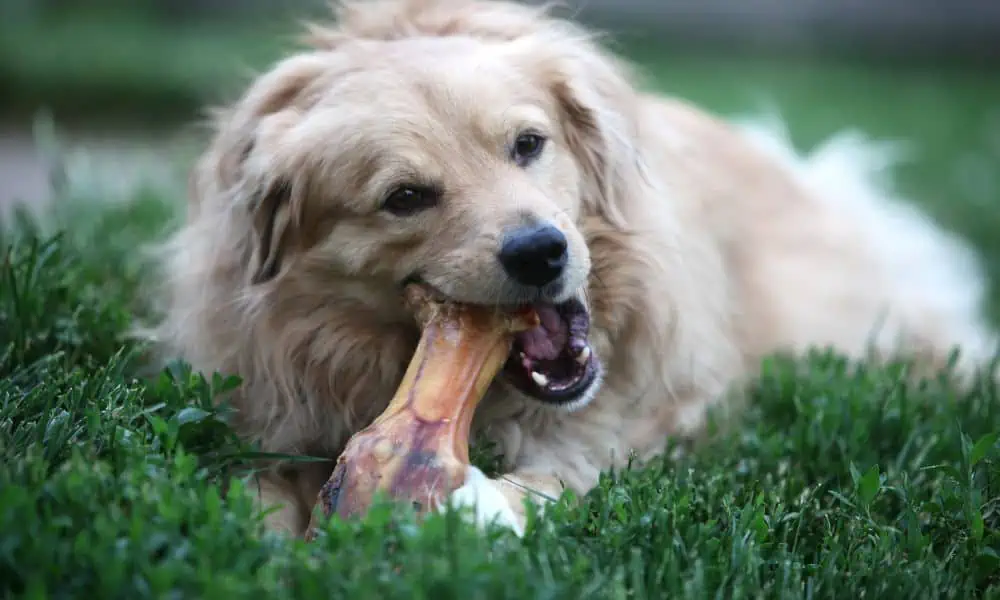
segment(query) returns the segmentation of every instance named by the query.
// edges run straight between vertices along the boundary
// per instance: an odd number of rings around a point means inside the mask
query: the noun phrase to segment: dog
[[[466,485],[450,496],[480,524],[497,523],[523,536],[529,505],[543,508],[567,489],[585,495],[610,468],[663,456],[668,440],[693,440],[704,434],[710,413],[739,415],[741,386],[769,354],[825,347],[862,361],[908,356],[928,369],[943,368],[959,347],[958,369],[971,374],[992,358],[997,338],[983,316],[984,277],[972,249],[895,194],[879,177],[892,159],[891,150],[849,133],[836,136],[808,155],[797,153],[781,130],[762,121],[730,122],[679,99],[644,91],[640,71],[599,44],[593,32],[542,7],[495,0],[376,0],[341,2],[329,22],[309,25],[304,46],[253,79],[237,100],[213,114],[211,140],[192,170],[186,219],[163,246],[163,316],[154,333],[165,350],[201,371],[237,374],[243,383],[231,396],[237,432],[269,452],[337,458],[347,439],[385,409],[413,353],[420,334],[400,300],[402,287],[416,281],[459,303],[533,305],[541,318],[541,327],[518,336],[508,360],[475,414],[475,439],[491,441],[502,457],[502,474],[491,478],[470,466]],[[299,463],[259,475],[257,492],[269,529],[301,536],[333,461]]]

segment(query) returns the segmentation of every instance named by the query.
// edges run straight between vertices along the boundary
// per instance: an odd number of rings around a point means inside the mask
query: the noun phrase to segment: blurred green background
[[[900,191],[928,208],[944,225],[970,237],[982,249],[994,281],[1000,277],[1000,128],[1000,1],[883,0],[868,2],[837,0],[589,0],[567,3],[565,13],[610,32],[612,47],[643,65],[655,89],[684,97],[725,116],[741,116],[757,110],[776,110],[787,120],[795,141],[803,150],[840,129],[854,128],[876,137],[907,142],[911,159],[898,170]],[[232,98],[253,73],[295,46],[301,20],[327,15],[323,0],[3,0],[0,4],[0,207],[22,200],[42,207],[56,185],[101,185],[107,195],[122,194],[139,184],[158,185],[182,193],[185,169],[203,138],[199,126],[204,106]],[[46,144],[54,130],[59,145]]]

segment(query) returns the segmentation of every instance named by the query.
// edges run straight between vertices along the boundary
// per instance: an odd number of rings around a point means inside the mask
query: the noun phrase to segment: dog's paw
[[[470,508],[473,512],[475,525],[481,529],[492,523],[513,530],[520,538],[525,533],[522,521],[511,507],[510,502],[494,481],[485,476],[483,472],[476,467],[470,465],[467,470],[465,483],[449,496],[450,504],[455,507]]]

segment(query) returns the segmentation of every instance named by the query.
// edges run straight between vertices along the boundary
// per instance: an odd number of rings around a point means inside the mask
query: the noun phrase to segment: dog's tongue
[[[534,307],[541,323],[538,327],[518,334],[522,351],[529,357],[533,359],[552,360],[558,357],[567,343],[568,332],[565,322],[554,306],[547,304],[539,304]]]

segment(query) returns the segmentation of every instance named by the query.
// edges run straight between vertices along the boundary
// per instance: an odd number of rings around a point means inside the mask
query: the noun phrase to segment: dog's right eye
[[[398,216],[408,216],[436,205],[441,195],[435,188],[423,186],[401,186],[396,188],[385,197],[382,206],[383,210]]]

